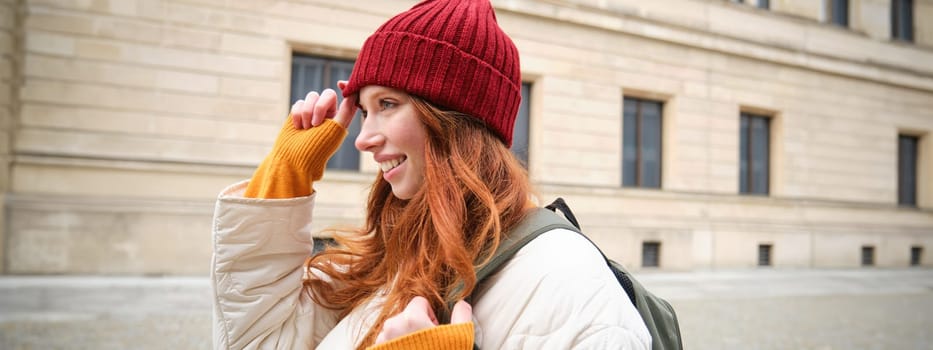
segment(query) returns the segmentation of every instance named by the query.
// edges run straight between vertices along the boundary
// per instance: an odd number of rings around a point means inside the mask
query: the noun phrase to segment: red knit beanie
[[[521,82],[518,51],[514,44],[498,25],[489,0],[427,0],[390,19],[365,41],[355,64],[347,87],[343,92],[344,97],[357,93],[365,85],[380,85],[399,89],[426,99],[434,104],[468,114],[481,120],[502,139],[507,146],[511,146],[513,129],[521,99]]]

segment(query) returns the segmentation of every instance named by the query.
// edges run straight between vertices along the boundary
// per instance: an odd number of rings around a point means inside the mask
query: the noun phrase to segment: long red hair
[[[368,202],[365,225],[357,232],[335,234],[339,247],[332,247],[310,258],[306,267],[324,272],[333,281],[326,281],[313,277],[305,282],[315,301],[329,308],[337,310],[342,318],[380,292],[388,293],[372,328],[366,334],[359,345],[361,349],[373,344],[385,320],[401,311],[414,296],[422,296],[428,299],[435,311],[444,314],[449,313],[448,303],[465,298],[471,294],[476,285],[475,267],[487,262],[507,231],[521,220],[533,194],[526,170],[503,143],[477,119],[454,111],[445,111],[416,96],[410,97],[427,132],[424,183],[412,199],[404,200],[394,197],[390,186],[379,173],[372,187]],[[463,288],[455,288],[462,282]]]

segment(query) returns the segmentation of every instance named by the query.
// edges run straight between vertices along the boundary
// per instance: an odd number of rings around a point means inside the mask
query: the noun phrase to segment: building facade
[[[515,152],[524,159],[543,201],[563,196],[578,215],[585,231],[612,257],[634,269],[687,270],[771,266],[775,268],[932,266],[933,232],[933,0],[547,0],[493,0],[499,22],[520,49],[524,85]],[[247,178],[268,151],[291,102],[309,89],[320,89],[349,74],[358,49],[375,27],[416,1],[30,0],[0,0],[0,190],[4,210],[0,222],[0,272],[7,274],[74,274],[197,275],[207,273],[211,251],[211,217],[215,195],[226,185]],[[376,163],[352,149],[352,134],[345,149],[329,164],[324,180],[317,184],[316,227],[323,238],[331,225],[359,224],[369,184],[376,175]]]

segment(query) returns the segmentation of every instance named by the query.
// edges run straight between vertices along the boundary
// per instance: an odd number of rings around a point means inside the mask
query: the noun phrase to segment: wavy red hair
[[[458,112],[443,110],[416,96],[410,96],[427,133],[424,184],[410,200],[397,199],[380,171],[372,187],[367,206],[365,225],[359,231],[335,234],[338,245],[308,259],[308,268],[319,270],[331,278],[330,282],[313,277],[304,283],[315,300],[326,307],[338,310],[341,318],[382,291],[387,293],[372,328],[366,333],[359,346],[360,350],[372,344],[386,319],[400,312],[414,296],[424,296],[439,314],[449,314],[448,304],[469,296],[476,285],[475,267],[487,262],[506,232],[521,220],[530,204],[533,194],[526,170],[503,143],[478,120]]]

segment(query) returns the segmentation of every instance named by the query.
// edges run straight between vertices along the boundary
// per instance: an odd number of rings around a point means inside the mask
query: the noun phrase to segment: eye
[[[390,100],[385,99],[381,99],[379,102],[380,107],[384,110],[394,107],[396,104],[396,103]]]
[[[362,118],[364,119],[368,116],[368,112],[363,107],[361,104],[357,103],[356,106]]]

